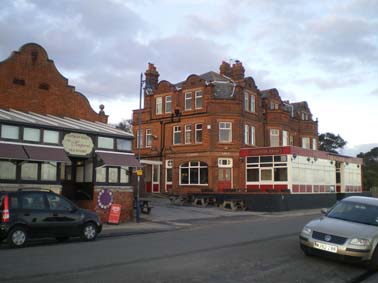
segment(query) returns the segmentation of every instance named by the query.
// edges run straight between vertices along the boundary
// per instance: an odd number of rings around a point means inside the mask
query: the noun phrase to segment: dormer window
[[[301,119],[305,121],[308,120],[309,120],[309,116],[308,113],[304,112],[302,112],[301,115]]]
[[[195,94],[195,109],[200,109],[202,108],[203,100],[203,95],[202,91],[196,91]]]

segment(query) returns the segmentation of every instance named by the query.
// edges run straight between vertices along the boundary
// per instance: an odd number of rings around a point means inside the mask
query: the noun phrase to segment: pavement
[[[142,234],[160,232],[181,229],[192,225],[192,222],[197,220],[212,219],[228,217],[258,216],[265,217],[283,217],[301,215],[313,215],[320,214],[320,209],[299,210],[280,212],[266,212],[238,211],[226,210],[218,207],[212,206],[205,207],[187,206],[172,204],[169,199],[162,197],[152,197],[148,199],[153,207],[149,215],[141,213],[139,224],[136,221],[118,224],[103,224],[103,230],[100,235],[101,237],[112,236],[119,234]]]

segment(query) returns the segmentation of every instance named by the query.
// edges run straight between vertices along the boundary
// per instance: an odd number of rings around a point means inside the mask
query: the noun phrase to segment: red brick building
[[[149,64],[145,76],[144,106],[141,112],[141,131],[138,133],[138,110],[133,111],[134,131],[134,152],[140,149],[141,161],[144,165],[144,191],[149,192],[171,192],[180,194],[210,189],[216,191],[227,189],[245,188],[245,167],[244,160],[240,155],[240,148],[276,147],[281,146],[295,146],[316,150],[318,142],[318,127],[306,102],[292,103],[283,100],[276,89],[259,90],[252,77],[246,77],[244,68],[241,62],[237,61],[231,65],[225,62],[221,64],[219,73],[211,71],[201,75],[189,75],[185,81],[174,84],[164,80],[159,81],[159,74],[154,64]]]
[[[0,190],[14,190],[27,187],[50,189],[62,194],[83,207],[95,210],[101,217],[103,221],[107,221],[110,205],[116,203],[122,205],[121,222],[131,220],[133,213],[133,177],[131,168],[139,165],[132,152],[132,135],[107,124],[108,116],[103,112],[105,107],[101,106],[98,114],[91,108],[87,98],[68,84],[68,80],[61,75],[42,47],[34,43],[22,45],[19,51],[13,52],[10,57],[0,63]]]

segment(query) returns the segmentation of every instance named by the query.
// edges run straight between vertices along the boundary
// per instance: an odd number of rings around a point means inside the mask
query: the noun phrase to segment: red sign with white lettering
[[[110,208],[108,223],[115,224],[119,224],[119,222],[121,211],[121,205],[119,204],[112,204]]]

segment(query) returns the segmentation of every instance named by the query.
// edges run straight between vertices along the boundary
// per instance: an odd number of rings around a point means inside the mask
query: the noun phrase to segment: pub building
[[[0,62],[0,190],[9,190],[29,187],[34,188],[50,189],[67,197],[81,207],[96,211],[104,222],[107,222],[111,204],[121,204],[120,222],[131,221],[133,214],[133,169],[140,165],[132,152],[133,135],[108,124],[103,105],[100,105],[99,113],[94,112],[86,97],[75,90],[57,70],[53,61],[49,59],[45,50],[37,44],[31,43],[24,45],[4,61]]]

